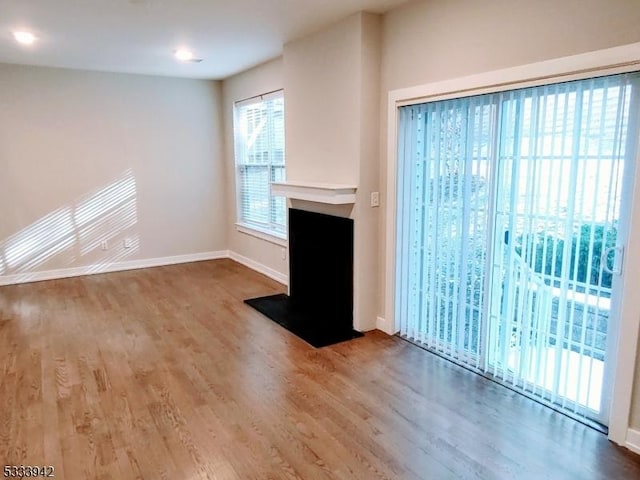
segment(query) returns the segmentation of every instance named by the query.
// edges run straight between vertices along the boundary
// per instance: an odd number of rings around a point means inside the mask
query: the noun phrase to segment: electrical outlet
[[[370,203],[371,207],[378,207],[379,205],[379,192],[371,192],[371,198]]]
[[[282,248],[281,251],[281,256],[282,260],[286,260],[287,256],[287,252],[286,248]]]
[[[108,250],[108,242],[105,240],[103,240],[100,245],[101,246],[101,250],[105,251]]]
[[[131,248],[132,244],[131,246],[132,243],[130,238],[125,238],[123,241],[123,247],[126,249]]]

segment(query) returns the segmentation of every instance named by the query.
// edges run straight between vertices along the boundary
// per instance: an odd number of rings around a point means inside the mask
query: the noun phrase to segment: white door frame
[[[386,212],[385,315],[384,324],[393,326],[387,333],[398,332],[398,324],[394,317],[395,297],[396,218],[397,146],[398,107],[428,101],[448,99],[540,85],[562,81],[578,80],[602,75],[640,71],[640,42],[627,45],[500,70],[423,85],[391,91],[388,97],[387,171]],[[625,283],[622,287],[622,301],[620,307],[619,329],[617,355],[607,361],[612,362],[614,373],[609,424],[609,439],[620,445],[634,449],[635,445],[628,439],[635,366],[638,347],[638,334],[640,327],[640,297],[635,293],[640,282],[640,168],[636,168],[629,220],[629,233],[624,263]]]

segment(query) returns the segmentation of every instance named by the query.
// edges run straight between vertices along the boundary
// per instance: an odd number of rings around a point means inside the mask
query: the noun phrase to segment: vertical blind
[[[284,98],[282,91],[272,93],[236,103],[234,111],[234,128],[237,200],[238,204],[238,223],[253,228],[280,236],[286,235],[286,203],[284,197],[272,196],[271,191],[271,183],[285,180]]]
[[[638,74],[625,74],[401,107],[399,111],[396,282],[396,313],[401,335],[436,352],[562,410],[606,423],[603,392],[608,337],[612,319],[611,299],[624,236],[625,175],[636,162],[640,102]]]
[[[490,95],[400,108],[399,153],[399,180],[396,297],[396,316],[400,321],[400,330],[402,334],[446,355],[477,366],[483,309],[486,248],[488,236],[489,161],[494,145],[491,135],[495,128],[495,101]]]

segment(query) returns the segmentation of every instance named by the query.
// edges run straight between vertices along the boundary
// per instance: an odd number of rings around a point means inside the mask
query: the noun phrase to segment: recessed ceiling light
[[[36,40],[36,38],[34,34],[30,32],[24,31],[14,31],[13,34],[16,41],[21,44],[25,45],[29,45],[33,44]]]
[[[195,58],[194,53],[190,50],[182,48],[175,51],[174,55],[176,59],[182,62],[189,63],[197,63],[202,62],[202,58]]]
[[[194,59],[194,55],[192,51],[185,49],[179,49],[175,51],[175,57],[180,61],[186,62],[190,61]]]

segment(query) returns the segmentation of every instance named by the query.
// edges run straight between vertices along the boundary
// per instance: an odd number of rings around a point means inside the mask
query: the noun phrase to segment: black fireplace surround
[[[353,262],[354,224],[352,219],[323,214],[293,208],[289,210],[289,295],[281,294],[245,300],[246,303],[306,341],[314,347],[322,347],[361,336],[363,335],[353,329]]]

